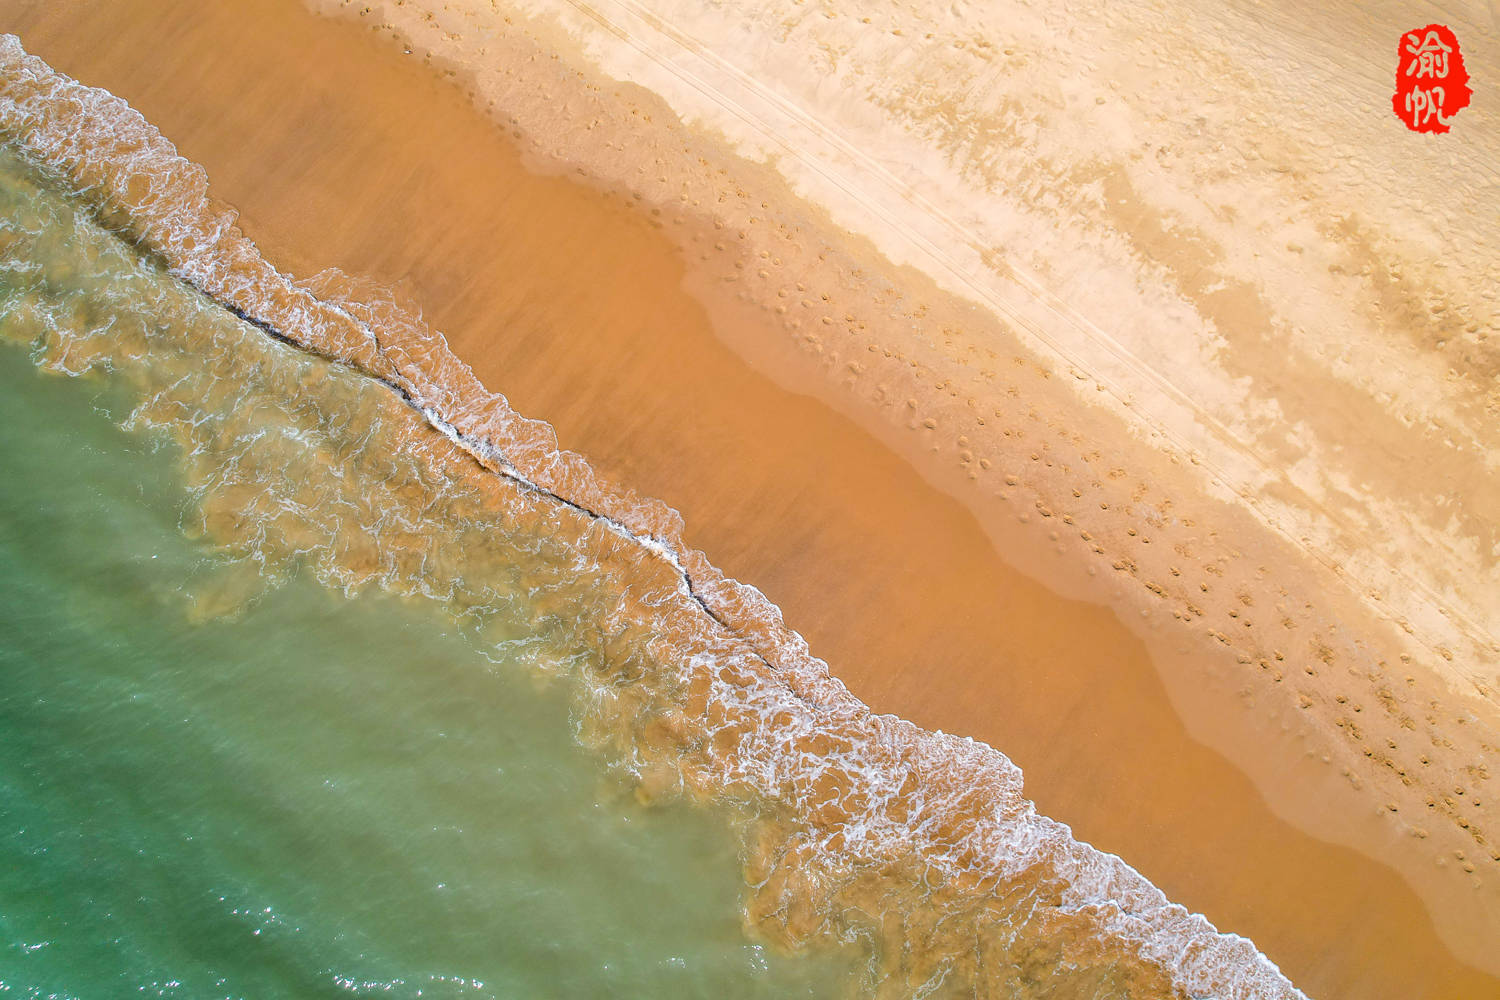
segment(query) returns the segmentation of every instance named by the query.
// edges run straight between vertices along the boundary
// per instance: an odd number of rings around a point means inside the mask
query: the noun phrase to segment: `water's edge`
[[[712,751],[703,794],[748,794],[802,814],[774,852],[779,862],[801,863],[808,871],[776,892],[811,897],[821,918],[806,928],[784,901],[764,914],[794,941],[849,931],[847,911],[879,912],[859,901],[914,899],[936,911],[921,927],[880,928],[881,950],[890,958],[881,985],[895,993],[938,987],[985,980],[955,957],[1003,924],[983,903],[1023,885],[1067,919],[1110,939],[1115,947],[1163,972],[1175,993],[1232,997],[1302,996],[1247,939],[1218,932],[1206,919],[1172,903],[1122,860],[1075,841],[1066,826],[1038,815],[1021,794],[1021,773],[1003,754],[981,743],[923,731],[894,717],[873,715],[838,682],[759,590],[728,579],[685,543],[677,512],[601,482],[582,457],[558,449],[550,426],[515,414],[503,397],[488,391],[436,333],[384,293],[334,272],[300,283],[278,272],[238,230],[233,213],[209,200],[207,177],[122,100],[57,74],[7,35],[0,39],[0,135],[68,186],[105,227],[165,263],[173,275],[266,336],[379,383],[476,465],[538,501],[556,505],[610,533],[641,559],[669,569],[684,604],[712,621],[715,640],[689,655],[685,670],[713,670],[719,643],[731,643],[745,679],[740,690],[713,694],[736,702],[718,714],[735,718],[735,740]],[[945,915],[964,917],[956,942],[937,941]],[[834,810],[826,807],[830,780],[839,788]],[[714,712],[689,722],[713,728]],[[1060,948],[1058,965],[1077,960]]]

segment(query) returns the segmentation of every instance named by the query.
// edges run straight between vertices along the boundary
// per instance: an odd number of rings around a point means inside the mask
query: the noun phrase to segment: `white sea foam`
[[[531,601],[556,596],[553,616],[565,618],[582,605],[567,576],[599,577],[613,595],[598,608],[601,665],[582,684],[596,743],[611,743],[647,791],[678,790],[747,804],[765,819],[746,847],[752,925],[798,944],[825,936],[873,939],[879,955],[869,985],[887,995],[1033,990],[1037,996],[1188,995],[1241,999],[1303,996],[1253,944],[1172,902],[1121,859],[1085,845],[1023,798],[1021,770],[990,746],[872,713],[837,680],[758,590],[727,578],[687,544],[675,510],[603,483],[580,456],[558,449],[551,427],[518,415],[449,351],[443,338],[378,290],[331,272],[302,283],[276,271],[237,229],[233,213],[209,199],[207,178],[125,102],[56,73],[6,35],[0,38],[0,137],[66,184],[104,224],[167,264],[173,274],[278,339],[357,373],[367,395],[376,379],[409,405],[369,404],[377,414],[331,430],[300,414],[299,382],[277,374],[281,348],[215,354],[205,365],[257,364],[260,382],[217,382],[233,399],[209,417],[192,411],[187,383],[215,377],[186,367],[141,407],[142,421],[180,429],[191,457],[213,464],[201,474],[217,508],[233,520],[235,476],[272,443],[247,414],[279,392],[288,412],[285,440],[302,449],[333,434],[344,448],[383,451],[408,480],[379,495],[390,507],[330,515],[318,508],[318,483],[257,483],[286,524],[223,527],[269,564],[268,552],[315,557],[329,582],[352,588],[365,580],[450,602],[463,598],[486,613],[503,602],[463,538],[481,519],[497,487],[462,487],[456,449],[506,483],[527,517],[505,539],[553,558],[537,580],[511,565]],[[87,369],[117,334],[104,327],[55,348],[70,373]],[[340,550],[345,517],[375,540],[367,569]],[[626,572],[655,574],[638,584],[618,582]],[[205,425],[239,419],[233,434]]]

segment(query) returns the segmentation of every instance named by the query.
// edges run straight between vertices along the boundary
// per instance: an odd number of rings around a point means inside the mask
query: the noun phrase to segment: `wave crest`
[[[1138,996],[1303,997],[1254,945],[1173,903],[1121,859],[1081,843],[1022,796],[1022,772],[993,747],[872,713],[837,680],[758,590],[728,578],[684,542],[682,518],[668,506],[601,481],[582,456],[559,449],[550,425],[518,414],[449,350],[443,337],[386,291],[334,271],[300,282],[276,270],[238,228],[235,212],[210,198],[207,176],[122,100],[59,75],[8,35],[0,38],[0,137],[62,185],[91,215],[61,229],[58,217],[26,218],[18,199],[8,196],[3,248],[6,336],[32,343],[43,365],[71,374],[103,369],[124,377],[143,397],[130,422],[167,431],[179,442],[196,507],[190,527],[275,576],[301,564],[348,592],[372,585],[436,600],[485,645],[533,642],[575,681],[580,737],[629,770],[643,798],[683,795],[740,806],[745,814],[746,922],[760,934],[794,947],[822,939],[868,943],[873,957],[860,985],[880,995],[1071,997]],[[170,300],[145,265],[131,281],[88,274],[118,235],[212,301]],[[61,276],[36,263],[62,252],[58,240],[94,252]],[[80,322],[80,295],[109,304],[109,321]]]

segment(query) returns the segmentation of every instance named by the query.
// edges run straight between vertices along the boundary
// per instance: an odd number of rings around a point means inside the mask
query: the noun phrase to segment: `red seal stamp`
[[[1430,24],[1422,28],[1405,32],[1398,43],[1398,58],[1395,93],[1392,99],[1393,110],[1408,128],[1416,132],[1445,133],[1451,130],[1447,120],[1470,103],[1472,92],[1458,41],[1452,31],[1444,25]]]

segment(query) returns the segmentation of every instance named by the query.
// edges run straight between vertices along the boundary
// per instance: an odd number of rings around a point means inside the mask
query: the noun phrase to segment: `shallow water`
[[[559,452],[547,426],[523,419],[448,353],[443,340],[383,297],[339,274],[301,285],[279,275],[208,198],[203,175],[109,94],[76,86],[0,38],[0,333],[45,370],[117,395],[109,419],[31,417],[47,406],[23,408],[31,421],[56,426],[50,448],[8,431],[6,444],[68,474],[72,453],[121,455],[106,505],[136,495],[154,527],[111,528],[113,517],[86,511],[77,579],[95,581],[94,599],[140,648],[173,650],[182,633],[190,664],[225,661],[222,670],[177,670],[173,687],[145,700],[164,706],[150,728],[170,749],[136,770],[110,765],[53,830],[89,829],[96,800],[132,817],[143,802],[194,829],[204,788],[262,789],[247,819],[210,824],[189,841],[170,821],[155,827],[174,849],[240,858],[237,877],[255,890],[210,894],[236,918],[249,914],[255,938],[327,943],[314,958],[277,958],[281,988],[300,995],[318,982],[475,990],[748,995],[851,987],[887,995],[1292,997],[1300,994],[1246,941],[1169,902],[1121,860],[1080,843],[1021,796],[1021,773],[993,748],[873,715],[783,625],[775,608],[682,544],[680,523],[666,507],[610,488],[578,457]],[[94,749],[129,745],[102,719],[47,725],[56,757],[92,761]],[[154,926],[142,901],[185,891],[170,877],[102,908],[134,937]],[[510,802],[496,756],[537,752],[534,792]],[[94,889],[75,888],[64,920],[97,919]],[[158,450],[91,445],[91,435],[119,441],[111,420]],[[46,607],[65,607],[92,591],[70,582],[54,586]],[[641,913],[662,911],[693,939],[682,947]],[[91,567],[87,553],[125,550],[160,555]],[[816,950],[783,967],[762,943]],[[57,677],[57,656],[34,655],[37,678]],[[30,586],[48,576],[20,566],[6,586]],[[169,624],[119,602],[157,600]],[[199,791],[179,798],[168,778],[198,776]],[[136,583],[137,564],[168,567],[154,584]],[[632,790],[552,799],[554,792],[604,786]],[[70,526],[16,534],[39,546]],[[355,976],[334,960],[359,955],[371,970]],[[568,735],[595,751],[608,772],[588,764]],[[119,945],[135,962],[154,953],[144,943]],[[547,699],[522,692],[530,679],[554,687]],[[89,698],[40,695],[50,705],[90,704]],[[20,650],[62,625],[29,629]],[[198,915],[176,917],[196,931],[214,924]],[[263,887],[277,871],[288,902]]]
[[[234,563],[179,529],[185,498],[173,445],[117,429],[123,400],[97,379],[52,379],[36,372],[19,346],[0,347],[0,670],[0,994],[26,996],[304,997],[346,995],[429,997],[835,995],[849,956],[781,957],[744,937],[737,846],[720,819],[684,805],[644,808],[574,740],[562,689],[542,687],[524,650],[487,659],[429,609],[374,592],[350,600],[296,577],[236,616],[202,619],[196,592],[234,578]]]

